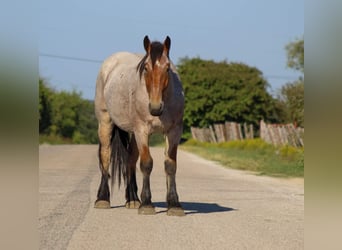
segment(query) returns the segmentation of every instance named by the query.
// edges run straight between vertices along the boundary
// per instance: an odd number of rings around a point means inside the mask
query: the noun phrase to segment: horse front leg
[[[144,214],[149,215],[156,214],[155,209],[152,203],[152,197],[150,187],[150,175],[152,171],[153,165],[153,160],[150,154],[150,151],[148,145],[148,134],[146,133],[136,133],[135,136],[139,152],[140,160],[140,168],[142,172],[143,176],[143,185],[141,193],[141,204],[138,210],[139,215],[140,214]]]
[[[166,177],[167,193],[167,197],[166,197],[168,208],[167,215],[178,216],[184,216],[185,214],[183,209],[179,201],[179,200],[176,188],[176,182],[177,160],[177,151],[182,129],[177,129],[170,132],[166,135],[166,139],[165,162],[164,161]]]

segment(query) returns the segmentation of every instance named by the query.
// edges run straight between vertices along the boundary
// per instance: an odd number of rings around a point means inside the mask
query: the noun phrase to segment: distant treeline
[[[260,120],[270,123],[291,123],[300,127],[304,127],[304,41],[299,40],[287,45],[288,67],[301,72],[303,75],[296,81],[286,83],[279,91],[276,98],[268,92],[269,84],[259,69],[240,63],[223,61],[219,62],[197,58],[183,58],[177,66],[178,71],[183,85],[185,97],[184,126],[183,138],[187,139],[191,137],[190,127],[204,128],[210,125],[227,121],[253,124],[258,134]],[[39,109],[40,117],[39,122],[40,142],[60,143],[97,143],[97,123],[94,113],[93,101],[81,99],[81,93],[74,91],[70,92],[54,90],[44,79],[39,79]]]
[[[190,131],[190,127],[196,127],[203,128],[218,123],[223,123],[226,121],[253,124],[258,133],[260,119],[270,123],[293,123],[299,126],[304,126],[304,81],[298,81],[285,84],[279,92],[277,98],[268,93],[268,83],[260,70],[242,63],[237,63],[224,61],[220,62],[215,62],[211,60],[205,60],[198,58],[184,58],[178,66],[178,71],[183,84],[185,99],[184,126],[184,137],[188,138],[191,136]]]
[[[81,97],[81,93],[74,91],[70,92],[54,90],[44,79],[39,79],[39,125],[40,143],[70,143],[81,144],[96,143],[98,142],[97,135],[97,123],[94,112],[94,106],[93,101],[86,100]]]

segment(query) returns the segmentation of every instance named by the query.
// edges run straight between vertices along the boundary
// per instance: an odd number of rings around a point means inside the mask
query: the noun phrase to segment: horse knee
[[[141,150],[139,150],[140,158],[140,168],[143,174],[146,175],[150,175],[151,171],[152,173],[153,164],[153,160],[151,156],[149,151],[148,146],[143,146]]]
[[[144,175],[150,175],[152,171],[153,167],[153,159],[151,158],[148,159],[140,162],[140,166],[141,170]]]
[[[175,175],[176,173],[176,162],[170,159],[166,159],[164,163],[165,167],[165,171],[167,175]]]

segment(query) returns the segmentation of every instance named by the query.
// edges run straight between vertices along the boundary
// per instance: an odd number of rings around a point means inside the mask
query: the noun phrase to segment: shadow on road
[[[232,211],[236,210],[236,209],[228,207],[224,207],[219,205],[216,203],[210,203],[192,202],[181,202],[181,204],[184,210],[185,210],[185,214],[204,214],[208,213],[227,212]],[[167,204],[164,202],[153,202],[154,206],[163,208],[167,209]],[[165,210],[166,211],[161,211],[161,213],[167,211]]]
[[[125,205],[119,205],[117,206],[112,206],[109,208],[113,209],[120,208],[125,208]]]

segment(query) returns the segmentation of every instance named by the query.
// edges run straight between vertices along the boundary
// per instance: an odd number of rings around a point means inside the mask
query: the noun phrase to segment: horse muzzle
[[[160,116],[162,114],[164,106],[163,102],[159,102],[157,103],[149,103],[149,110],[151,115],[154,116]]]

